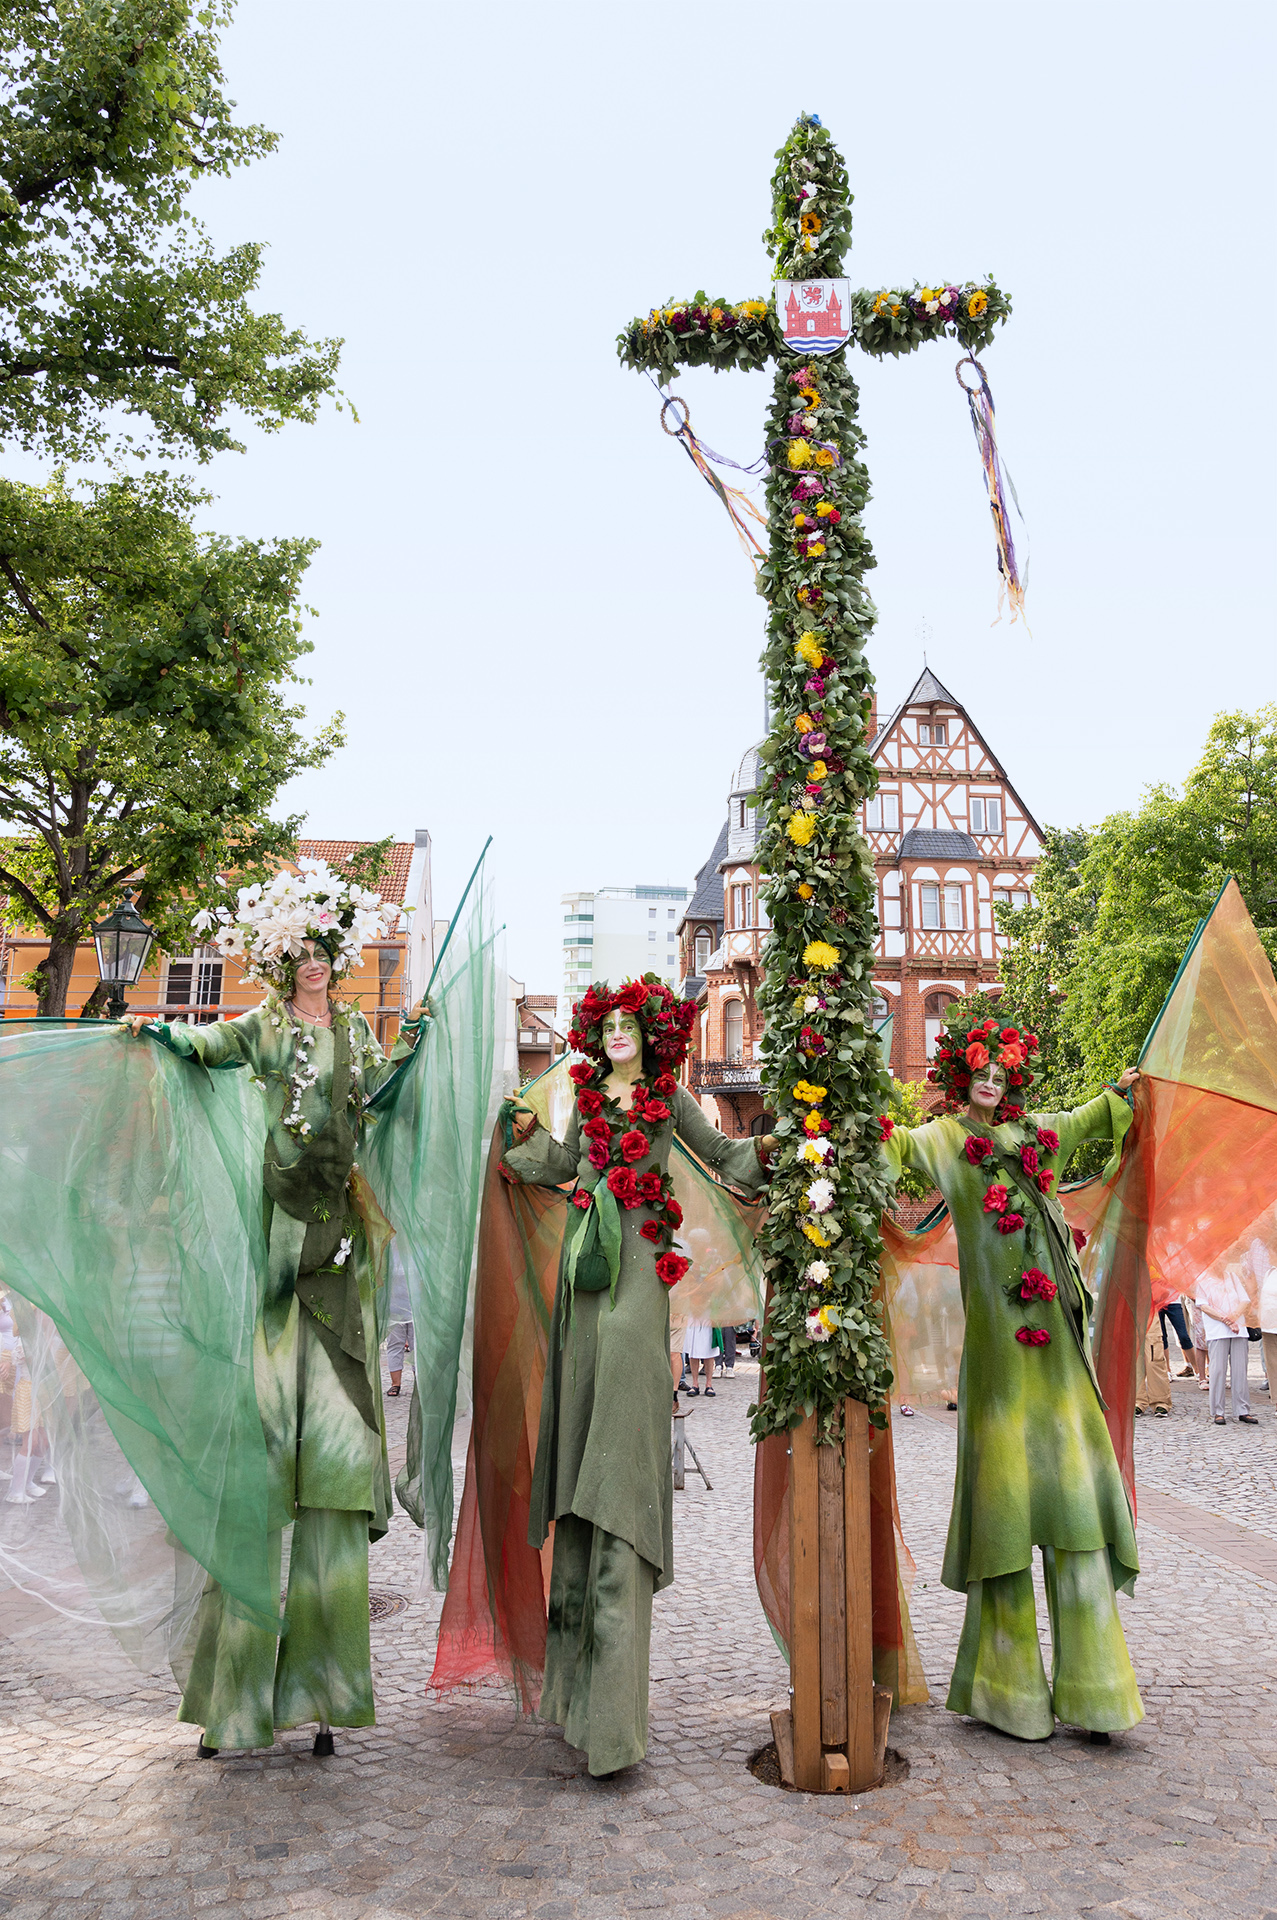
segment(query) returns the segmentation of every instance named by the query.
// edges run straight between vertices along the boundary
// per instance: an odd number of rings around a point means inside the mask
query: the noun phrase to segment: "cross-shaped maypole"
[[[622,362],[668,382],[684,366],[777,368],[767,426],[769,550],[758,579],[769,608],[765,661],[773,726],[762,751],[771,781],[757,801],[764,818],[757,853],[771,925],[759,998],[767,1020],[762,1083],[781,1143],[760,1247],[772,1298],[766,1324],[766,1392],[754,1414],[755,1437],[792,1433],[790,1635],[795,1779],[800,1787],[872,1784],[875,1738],[868,1608],[868,1424],[884,1427],[892,1374],[879,1304],[879,1220],[888,1195],[878,1155],[891,1088],[871,1025],[871,979],[877,931],[873,855],[858,829],[858,807],[877,785],[866,736],[874,681],[864,652],[876,615],[862,580],[874,561],[860,518],[870,492],[847,345],[878,356],[908,353],[928,339],[956,338],[971,354],[986,346],[1010,304],[992,282],[853,291],[840,274],[851,234],[850,195],[843,160],[817,117],[801,115],[777,158],[768,246],[776,266],[771,300],[671,302],[632,322],[617,343]],[[845,1501],[831,1501],[827,1447],[842,1440],[847,1466]],[[845,1593],[845,1654],[828,1615],[836,1587]]]

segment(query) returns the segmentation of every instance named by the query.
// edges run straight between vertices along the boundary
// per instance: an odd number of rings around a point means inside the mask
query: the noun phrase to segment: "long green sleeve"
[[[708,1167],[737,1189],[750,1195],[764,1191],[770,1177],[759,1159],[758,1142],[754,1136],[741,1140],[733,1140],[721,1132],[708,1118],[699,1104],[687,1090],[679,1087],[674,1104],[675,1133],[684,1145]]]

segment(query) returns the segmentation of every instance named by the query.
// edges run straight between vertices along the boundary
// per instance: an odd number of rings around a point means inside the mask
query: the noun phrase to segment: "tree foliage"
[[[277,137],[259,126],[236,126],[218,58],[217,35],[230,18],[230,0],[212,0],[197,9],[185,0],[10,0],[0,11],[0,437],[38,454],[64,459],[147,443],[203,458],[238,445],[225,421],[233,407],[267,430],[290,418],[313,420],[321,397],[332,391],[339,342],[309,340],[276,315],[255,313],[248,302],[259,277],[262,248],[250,242],[219,256],[185,203],[193,184],[273,150]],[[117,409],[141,425],[126,432]]]
[[[987,1008],[1036,1031],[1043,1042],[1043,1070],[1032,1092],[1035,1106],[1076,1105],[1136,1061],[1199,920],[1206,916],[1230,874],[1235,876],[1270,958],[1277,957],[1277,705],[1252,713],[1222,713],[1213,721],[1201,759],[1179,791],[1165,783],[1148,788],[1138,810],[1114,813],[1093,829],[1047,829],[1031,907],[998,910],[999,929],[1009,937],[1000,968],[1005,993]],[[981,995],[967,1003],[984,1009]]]
[[[340,742],[339,720],[308,744],[297,730],[301,712],[282,692],[310,643],[302,638],[297,589],[315,543],[305,540],[255,541],[196,535],[190,518],[204,497],[178,481],[154,477],[98,483],[75,493],[59,478],[42,488],[0,482],[0,813],[14,836],[0,852],[0,889],[9,893],[8,917],[50,936],[40,984],[40,1012],[62,1013],[76,943],[130,875],[144,874],[138,903],[170,947],[189,947],[189,899],[227,865],[251,875],[294,846],[299,820],[272,821],[268,810],[285,780],[324,761]]]

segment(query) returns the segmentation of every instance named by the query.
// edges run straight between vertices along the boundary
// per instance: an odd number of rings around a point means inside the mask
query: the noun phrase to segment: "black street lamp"
[[[136,984],[155,938],[154,930],[143,921],[134,905],[134,895],[131,889],[125,891],[122,902],[105,921],[93,925],[99,975],[102,983],[109,990],[106,1005],[107,1018],[120,1018],[126,1011],[125,990]]]

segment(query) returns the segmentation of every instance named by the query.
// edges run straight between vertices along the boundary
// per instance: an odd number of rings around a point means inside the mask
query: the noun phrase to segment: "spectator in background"
[[[1235,1322],[1220,1321],[1203,1310],[1203,1321],[1208,1343],[1210,1408],[1215,1425],[1224,1425],[1225,1382],[1231,1372],[1232,1410],[1238,1421],[1245,1424],[1260,1424],[1250,1411],[1247,1369],[1250,1344],[1244,1319],[1240,1318]]]
[[[1136,1413],[1141,1415],[1151,1411],[1158,1417],[1166,1417],[1171,1411],[1170,1383],[1167,1362],[1167,1339],[1160,1317],[1155,1314],[1146,1330],[1142,1348],[1137,1384]]]
[[[1159,1311],[1164,1346],[1168,1345],[1166,1331],[1168,1321],[1175,1331],[1185,1363],[1176,1377],[1185,1378],[1196,1376],[1200,1382],[1205,1379],[1206,1355],[1204,1349],[1199,1352],[1190,1328],[1185,1307],[1182,1301],[1172,1303]]]
[[[1252,1249],[1252,1265],[1259,1283],[1258,1309],[1257,1316],[1262,1335],[1262,1345],[1264,1368],[1270,1396],[1277,1397],[1277,1322],[1277,1269],[1270,1264],[1267,1247],[1257,1242]]]
[[[1203,1364],[1198,1377],[1199,1390],[1208,1391],[1209,1384],[1207,1375],[1208,1355],[1208,1348],[1202,1311],[1193,1300],[1187,1303],[1195,1353],[1203,1358]]]
[[[392,1240],[389,1253],[390,1267],[390,1293],[387,1341],[387,1358],[390,1377],[388,1398],[400,1395],[402,1374],[406,1353],[413,1352],[415,1365],[415,1345],[410,1303],[404,1266]]]
[[[715,1350],[715,1331],[709,1323],[689,1319],[684,1328],[683,1353],[686,1373],[691,1383],[687,1390],[694,1397],[699,1397],[703,1390],[696,1385],[698,1365],[705,1395],[715,1398],[715,1391],[712,1384]]]
[[[737,1341],[737,1331],[734,1324],[724,1326],[716,1331],[721,1339],[721,1350],[718,1356],[717,1372],[720,1377],[734,1377]]]

